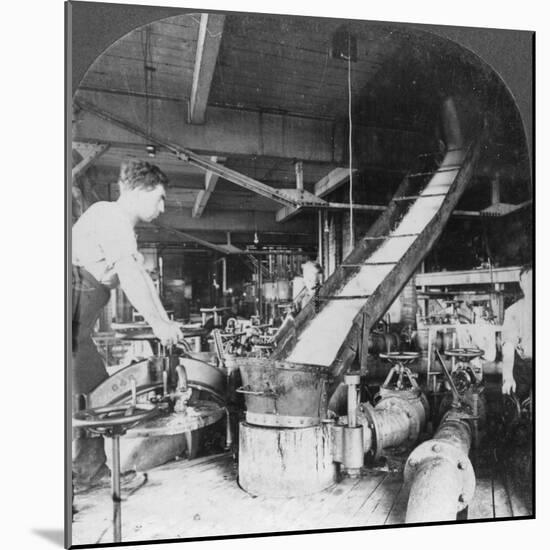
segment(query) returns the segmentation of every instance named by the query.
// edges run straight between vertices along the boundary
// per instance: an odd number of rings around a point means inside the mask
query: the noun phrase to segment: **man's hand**
[[[504,395],[509,393],[510,394],[516,390],[516,384],[513,378],[513,375],[512,377],[508,377],[504,376],[503,378],[502,389],[502,394]]]
[[[152,326],[153,332],[163,345],[167,346],[175,344],[182,339],[181,325],[179,323],[172,321],[160,320]]]

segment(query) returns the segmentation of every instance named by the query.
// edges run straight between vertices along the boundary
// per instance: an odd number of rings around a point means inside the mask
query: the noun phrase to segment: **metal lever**
[[[458,406],[461,400],[460,395],[449,372],[448,371],[446,366],[438,350],[434,349],[435,352],[442,366],[444,373],[446,376],[451,387],[451,390],[453,394],[453,404]]]

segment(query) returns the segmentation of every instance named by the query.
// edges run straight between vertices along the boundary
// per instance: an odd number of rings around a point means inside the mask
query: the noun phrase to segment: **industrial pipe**
[[[446,414],[433,438],[423,443],[412,452],[407,460],[404,471],[404,477],[406,484],[410,485],[410,490],[405,523],[415,523],[456,520],[457,514],[466,508],[473,497],[475,489],[475,474],[468,455],[472,440],[472,434],[468,415],[458,408],[453,408]]]
[[[357,410],[358,402],[357,387],[360,382],[360,374],[345,374],[344,380],[348,390],[347,395],[348,423],[349,427],[353,428],[357,426]]]
[[[363,427],[358,422],[358,386],[360,382],[360,375],[356,373],[354,374],[347,374],[343,377],[348,389],[347,396],[347,407],[348,413],[347,417],[348,423],[343,429],[343,436],[342,463],[348,474],[352,477],[359,475],[360,469],[363,465],[364,461],[363,440]]]
[[[363,425],[365,433],[364,439],[365,443],[364,453],[370,452],[376,458],[382,457],[387,449],[405,446],[412,446],[417,440],[425,425],[428,411],[428,403],[423,393],[418,389],[401,390],[387,389],[382,388],[380,393],[382,397],[374,407],[368,403],[362,404],[359,410],[359,423]]]

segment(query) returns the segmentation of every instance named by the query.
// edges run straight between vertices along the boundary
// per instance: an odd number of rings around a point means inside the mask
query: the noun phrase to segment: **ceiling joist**
[[[147,132],[137,125],[116,115],[98,107],[92,103],[82,99],[76,99],[75,103],[78,107],[91,113],[98,117],[139,136],[151,143],[161,147],[169,151],[179,159],[202,169],[222,177],[227,180],[251,191],[287,206],[314,206],[324,204],[323,200],[304,190],[290,189],[276,189],[205,158],[190,150],[172,143],[164,139]]]
[[[341,163],[343,159],[343,135],[332,121],[311,119],[278,113],[263,113],[247,110],[240,110],[209,105],[208,116],[204,124],[187,124],[187,103],[155,98],[155,107],[152,128],[153,133],[162,129],[162,134],[172,142],[184,144],[191,149],[212,156],[270,157],[293,160],[302,160],[309,163]],[[107,142],[113,145],[144,146],[148,144],[148,137],[114,124],[108,124],[90,112],[81,112],[75,131],[75,139],[88,142]],[[135,126],[142,126],[146,110],[146,98],[115,94],[104,91],[91,91],[79,90],[76,96],[76,102],[87,102],[109,113],[113,113]]]
[[[73,141],[72,147],[81,155],[82,159],[76,166],[72,168],[72,177],[73,179],[82,173],[96,160],[109,149],[109,144],[101,143],[88,143]]]
[[[192,124],[202,124],[205,120],[206,109],[210,93],[210,89],[218,55],[222,35],[225,16],[212,14],[202,13],[200,20],[192,87],[189,103],[189,122]]]
[[[219,176],[208,170],[205,174],[205,186],[204,190],[200,190],[196,198],[192,211],[192,217],[200,217],[204,211],[209,199],[215,188]],[[222,160],[217,157],[211,157],[210,161],[219,162]]]
[[[337,167],[324,177],[319,180],[314,186],[314,192],[318,197],[322,197],[338,188],[350,179],[350,169],[346,167]],[[358,169],[352,169],[352,173],[356,173]]]

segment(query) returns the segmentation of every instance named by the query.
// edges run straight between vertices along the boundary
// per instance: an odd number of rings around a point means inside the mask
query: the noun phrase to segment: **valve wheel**
[[[405,362],[416,360],[421,354],[417,352],[388,352],[386,353],[380,353],[379,356],[380,358],[389,360],[391,362],[396,362],[394,363],[400,362],[407,361]]]
[[[124,432],[139,423],[154,417],[159,411],[158,406],[153,404],[139,403],[134,406],[130,405],[112,405],[81,410],[74,413],[73,418],[73,428],[84,428],[102,434],[108,435],[109,432]]]
[[[468,361],[474,358],[483,356],[484,352],[482,349],[476,348],[454,348],[444,351],[444,355],[451,357],[456,357],[461,358]]]

